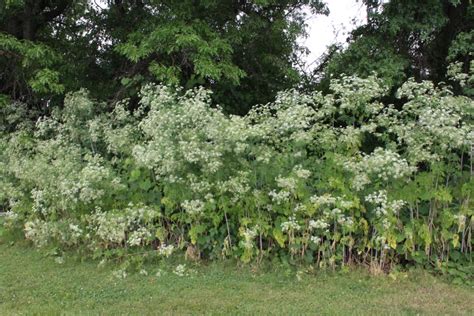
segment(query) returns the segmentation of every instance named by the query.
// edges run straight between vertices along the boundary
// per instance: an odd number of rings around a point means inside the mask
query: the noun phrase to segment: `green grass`
[[[111,274],[116,267],[97,268],[97,264],[92,262],[80,262],[69,257],[61,266],[51,258],[25,245],[12,245],[0,237],[0,315],[21,314],[43,314],[47,315],[62,314],[181,314],[327,314],[474,314],[474,290],[467,286],[455,286],[422,272],[412,273],[406,277],[400,276],[395,280],[389,277],[372,277],[360,270],[347,273],[320,273],[316,275],[304,275],[301,281],[297,280],[294,273],[256,271],[248,267],[240,268],[233,264],[220,263],[195,267],[197,273],[191,277],[180,277],[169,272],[160,277],[133,274],[124,279],[118,279]],[[149,265],[146,270],[154,273],[159,268]]]

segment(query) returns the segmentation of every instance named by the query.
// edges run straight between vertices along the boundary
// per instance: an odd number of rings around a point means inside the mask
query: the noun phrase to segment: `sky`
[[[306,67],[310,69],[316,65],[315,61],[326,51],[327,46],[336,43],[344,43],[350,31],[356,27],[366,23],[366,12],[365,7],[360,0],[325,0],[330,11],[329,16],[319,15],[309,15],[307,20],[309,37],[300,41],[310,50],[310,54],[306,58]]]

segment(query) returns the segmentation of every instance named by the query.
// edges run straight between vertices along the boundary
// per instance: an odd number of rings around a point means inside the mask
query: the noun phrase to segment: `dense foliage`
[[[361,0],[368,12],[367,23],[355,29],[348,40],[348,46],[331,47],[311,75],[304,69],[306,48],[297,40],[307,36],[305,26],[310,14],[330,14],[324,2],[319,0],[102,0],[98,1],[84,0],[0,0],[0,106],[9,102],[20,101],[27,104],[29,115],[33,117],[50,112],[53,107],[62,106],[64,97],[68,92],[86,88],[95,100],[112,102],[129,97],[134,105],[139,102],[137,95],[143,85],[149,83],[179,85],[187,89],[202,86],[212,91],[212,103],[221,105],[226,113],[245,115],[255,104],[271,102],[279,91],[295,88],[307,91],[317,90],[328,91],[330,79],[344,75],[369,76],[375,70],[394,91],[409,78],[445,82],[449,79],[448,64],[456,62],[467,72],[473,51],[474,6],[471,0],[430,0],[422,1],[400,0]],[[454,85],[453,92],[472,96],[473,92]],[[391,92],[391,103],[396,102]]]
[[[440,269],[472,262],[473,199],[474,181],[473,173],[474,105],[472,98],[453,95],[448,87],[407,80],[398,91],[399,107],[378,101],[388,92],[381,79],[372,76],[367,78],[347,77],[331,81],[331,94],[287,92],[279,94],[275,102],[254,108],[247,116],[226,116],[221,109],[210,106],[211,93],[204,89],[177,91],[165,86],[147,85],[140,91],[140,107],[128,111],[126,101],[117,102],[111,113],[103,112],[104,104],[92,101],[85,90],[67,95],[64,109],[55,109],[51,116],[41,118],[34,125],[22,120],[21,104],[14,104],[1,114],[18,130],[1,135],[0,200],[9,210],[6,221],[8,227],[21,230],[37,247],[54,246],[63,249],[80,249],[83,254],[104,258],[145,258],[170,255],[176,250],[184,251],[189,259],[238,258],[244,262],[273,258],[295,263],[313,263],[322,268],[364,263],[381,272],[396,263],[431,265]],[[473,78],[466,75],[462,79],[472,83]]]
[[[300,70],[305,49],[297,40],[305,35],[307,14],[328,14],[322,0],[141,0],[134,1],[0,0],[0,205],[6,228],[23,236],[38,248],[53,248],[60,262],[64,251],[77,251],[81,256],[123,261],[125,265],[116,275],[125,276],[127,268],[181,252],[190,260],[232,258],[245,263],[271,260],[294,264],[310,264],[325,269],[364,263],[375,272],[387,271],[397,264],[427,266],[458,276],[472,275],[474,163],[473,40],[474,5],[468,0],[386,1],[362,0],[368,11],[368,23],[353,31],[346,48],[331,47],[315,71],[315,80]],[[186,266],[180,264],[173,273],[186,275]]]
[[[422,1],[400,0],[383,1],[375,0],[362,0],[366,5],[368,17],[368,23],[361,26],[352,31],[347,49],[336,49],[331,51],[330,58],[320,66],[326,81],[343,73],[367,77],[374,71],[383,77],[386,83],[397,88],[408,78],[413,77],[417,80],[430,80],[434,82],[448,81],[449,77],[447,70],[449,63],[458,62],[462,64],[463,69],[467,72],[474,50],[473,32],[474,24],[474,6],[471,0],[430,0]],[[458,93],[459,87],[455,87]]]
[[[317,0],[201,0],[139,0],[129,1],[115,0],[92,1],[50,0],[46,1],[28,0],[0,0],[0,107],[3,99],[26,102],[30,109],[37,108],[44,112],[48,110],[46,106],[60,106],[66,92],[87,88],[93,97],[100,100],[119,100],[127,97],[134,98],[143,84],[151,82],[165,84],[175,84],[190,88],[201,86],[212,89],[214,101],[226,107],[227,112],[245,114],[254,104],[270,102],[278,91],[297,86],[303,74],[299,70],[300,57],[306,50],[296,40],[305,34],[305,18],[311,12],[315,14],[328,13],[323,4]]]

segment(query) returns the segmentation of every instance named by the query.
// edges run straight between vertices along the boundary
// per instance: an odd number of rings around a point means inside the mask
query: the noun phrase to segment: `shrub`
[[[104,112],[103,105],[94,103],[84,91],[71,94],[65,99],[65,107],[38,121],[34,127],[24,126],[11,133],[3,133],[1,140],[1,199],[8,208],[7,224],[9,228],[23,227],[26,237],[40,247],[51,244],[66,248],[82,247],[88,253],[106,257],[142,253],[168,256],[176,249],[185,249],[195,257],[211,259],[237,257],[244,262],[277,257],[284,261],[314,263],[321,267],[334,267],[354,263],[365,263],[382,270],[400,262],[426,264],[442,267],[450,262],[467,262],[472,260],[473,199],[473,101],[466,97],[453,95],[447,87],[435,87],[432,83],[408,81],[400,88],[398,105],[386,105],[378,101],[387,93],[381,81],[374,76],[364,79],[349,76],[331,83],[332,94],[287,92],[280,93],[275,102],[257,107],[244,117],[226,116],[219,108],[210,106],[210,92],[202,89],[182,92],[163,86],[147,85],[142,90],[140,107],[129,112],[126,102],[119,102],[110,113]]]

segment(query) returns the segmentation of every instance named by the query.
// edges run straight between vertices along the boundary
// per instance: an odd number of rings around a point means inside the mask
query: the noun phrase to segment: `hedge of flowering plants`
[[[210,106],[210,92],[203,89],[177,91],[165,86],[148,85],[142,89],[139,108],[129,110],[126,101],[118,102],[110,112],[89,98],[86,90],[71,94],[66,98],[64,107],[30,124],[23,119],[21,103],[2,109],[5,126],[16,126],[15,130],[3,128],[0,146],[0,203],[8,210],[4,225],[12,230],[20,230],[35,246],[79,250],[81,254],[103,259],[167,257],[178,251],[195,260],[202,259],[237,258],[245,263],[274,258],[296,264],[307,263],[322,268],[333,268],[353,264],[364,264],[382,272],[397,264],[415,264],[443,269],[472,266],[474,191],[473,162],[474,148],[474,101],[467,97],[453,95],[448,87],[408,81],[399,89],[396,105],[381,103],[387,92],[382,81],[374,76],[367,78],[345,77],[331,82],[331,94],[287,92],[279,94],[275,102],[257,107],[244,117],[225,115],[219,108]]]

